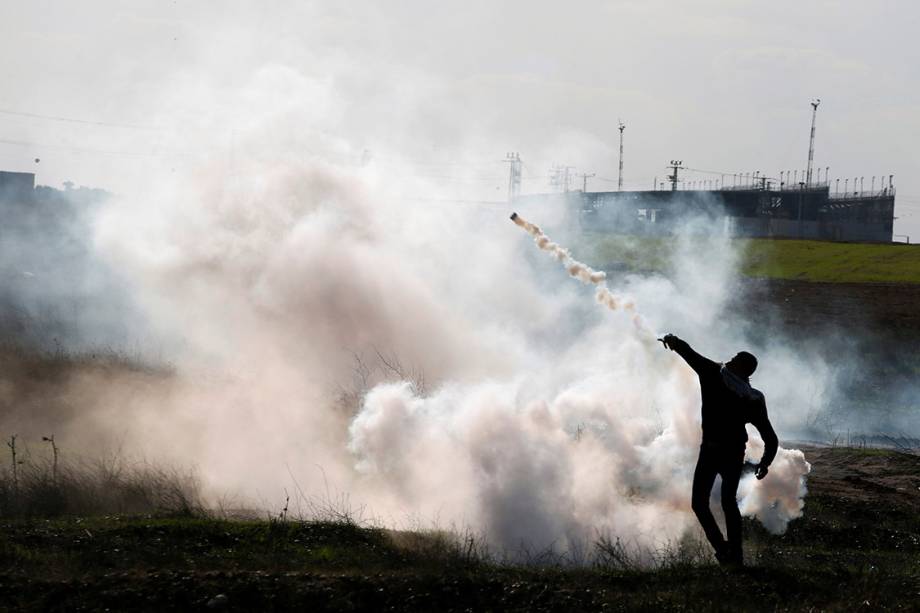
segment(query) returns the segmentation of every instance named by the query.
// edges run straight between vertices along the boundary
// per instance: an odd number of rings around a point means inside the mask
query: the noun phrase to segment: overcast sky
[[[830,180],[863,177],[866,191],[873,176],[893,175],[897,191],[895,232],[920,241],[920,154],[915,142],[920,131],[920,5],[909,1],[810,2],[737,0],[585,2],[209,2],[22,2],[3,0],[0,15],[0,169],[36,172],[40,184],[60,185],[64,180],[131,193],[147,179],[205,156],[232,157],[236,140],[258,129],[261,148],[291,151],[298,147],[341,164],[367,149],[376,164],[398,160],[400,171],[440,180],[459,196],[500,199],[506,195],[504,153],[518,150],[525,163],[524,192],[543,191],[551,164],[566,164],[597,176],[587,184],[591,190],[613,189],[617,171],[617,120],[626,122],[626,187],[648,190],[670,159],[681,158],[688,167],[727,173],[760,171],[769,176],[806,167],[811,99],[822,99],[817,121],[816,168],[830,167]],[[693,173],[689,180],[719,179],[719,175]]]

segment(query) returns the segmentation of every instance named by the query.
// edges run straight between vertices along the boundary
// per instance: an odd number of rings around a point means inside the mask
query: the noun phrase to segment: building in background
[[[34,173],[0,171],[0,202],[27,202],[31,200],[34,192],[35,184],[35,177]]]
[[[895,195],[893,186],[889,184],[878,190],[832,193],[828,184],[772,187],[765,183],[762,187],[748,186],[717,189],[596,192],[571,191],[563,194],[539,194],[520,197],[515,202],[519,206],[560,198],[576,212],[580,229],[586,231],[631,234],[668,234],[692,219],[714,225],[735,237],[794,238],[841,241],[891,242],[893,237],[894,205]]]

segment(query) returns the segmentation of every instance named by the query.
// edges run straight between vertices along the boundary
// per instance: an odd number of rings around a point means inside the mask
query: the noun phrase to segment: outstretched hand
[[[673,342],[679,339],[673,334],[667,334],[663,337],[658,339],[663,344],[666,349],[673,349]]]
[[[766,476],[768,472],[768,467],[759,463],[755,471],[755,476],[758,480],[762,480]]]

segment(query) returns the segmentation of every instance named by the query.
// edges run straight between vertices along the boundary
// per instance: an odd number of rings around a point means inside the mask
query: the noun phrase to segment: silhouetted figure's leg
[[[721,532],[711,512],[709,502],[712,487],[719,467],[712,451],[705,448],[701,448],[694,474],[692,489],[692,508],[700,523],[709,541],[715,550],[720,562],[725,548],[725,542]]]
[[[725,453],[721,463],[720,472],[722,477],[721,492],[721,503],[725,518],[728,555],[729,561],[733,563],[741,564],[743,560],[742,548],[741,517],[737,502],[737,490],[743,465],[743,450],[739,453]]]

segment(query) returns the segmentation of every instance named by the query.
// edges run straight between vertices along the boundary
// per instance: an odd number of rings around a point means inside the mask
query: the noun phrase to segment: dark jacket
[[[723,365],[698,354],[683,340],[673,337],[668,345],[685,360],[698,375],[700,381],[702,400],[702,422],[703,444],[732,448],[743,448],[748,439],[745,424],[749,423],[755,426],[766,444],[760,464],[768,467],[776,455],[778,443],[777,437],[768,418],[764,395],[758,390],[751,388],[749,394],[739,394],[727,385],[722,372]]]

